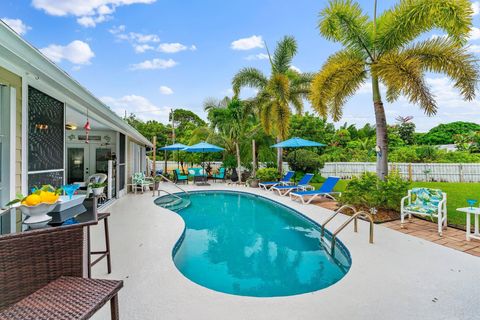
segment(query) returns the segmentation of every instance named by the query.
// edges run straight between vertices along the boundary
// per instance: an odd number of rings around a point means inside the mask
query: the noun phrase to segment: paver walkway
[[[405,228],[401,227],[400,221],[387,222],[381,225],[397,231],[417,237],[451,248],[480,257],[480,241],[472,239],[471,241],[467,241],[465,231],[450,227],[443,231],[443,236],[439,236],[437,232],[437,224],[432,222],[412,217],[412,223],[405,222]]]

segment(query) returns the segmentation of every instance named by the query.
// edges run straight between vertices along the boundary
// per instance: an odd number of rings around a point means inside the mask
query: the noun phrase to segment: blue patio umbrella
[[[183,144],[179,143],[175,143],[175,144],[163,147],[158,150],[165,151],[179,151],[184,149],[189,146],[187,146]],[[179,169],[179,164],[178,155],[177,153],[177,166]],[[165,170],[166,172],[166,168],[165,166]]]
[[[313,141],[308,140],[297,137],[293,137],[295,138],[292,138],[276,144],[270,147],[279,148],[290,148],[309,147],[322,147],[327,145]]]
[[[291,148],[310,147],[321,147],[326,146],[325,144],[300,138],[299,137],[295,137],[290,139],[289,139],[271,146],[273,148]],[[296,158],[296,149],[294,152],[294,158]]]
[[[200,143],[187,147],[182,150],[183,151],[194,153],[201,153],[220,152],[224,150],[223,148],[204,142],[200,142]],[[202,156],[202,166],[203,172],[205,172],[204,163],[204,156]]]

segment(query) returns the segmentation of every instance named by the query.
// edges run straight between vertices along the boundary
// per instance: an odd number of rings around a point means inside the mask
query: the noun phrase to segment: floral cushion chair
[[[404,197],[401,202],[401,224],[403,228],[405,216],[408,216],[410,221],[412,215],[424,216],[429,217],[433,222],[433,218],[437,218],[438,222],[438,232],[441,236],[443,229],[447,227],[447,194],[438,189],[420,188],[414,188],[408,191],[408,196]]]
[[[147,178],[143,172],[137,172],[132,175],[132,186],[136,194],[137,188],[141,188],[142,194],[146,188],[147,190],[154,182],[152,178]]]

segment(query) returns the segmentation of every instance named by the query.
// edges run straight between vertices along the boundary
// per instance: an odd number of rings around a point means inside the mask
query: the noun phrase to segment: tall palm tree
[[[248,139],[249,128],[251,128],[255,120],[253,109],[253,104],[249,101],[242,101],[237,98],[224,98],[223,100],[217,101],[209,99],[204,104],[204,108],[208,114],[208,118],[213,129],[220,134],[224,141],[227,150],[233,151],[236,155],[237,165],[237,171],[241,182],[241,158],[240,145],[242,141]]]
[[[428,115],[434,115],[437,111],[437,104],[424,76],[428,72],[442,73],[453,80],[453,85],[460,93],[465,100],[474,100],[479,71],[475,57],[467,51],[466,41],[472,25],[472,12],[470,0],[401,0],[396,6],[377,17],[377,0],[374,1],[374,12],[372,20],[363,12],[358,3],[352,0],[330,0],[328,6],[321,11],[318,25],[320,32],[325,38],[342,44],[344,49],[330,56],[312,82],[310,98],[313,107],[323,116],[331,115],[336,122],[342,117],[342,108],[348,99],[370,78],[372,87],[373,103],[376,121],[377,175],[383,179],[388,173],[388,149],[386,117],[380,87],[381,82],[386,88],[386,101],[393,102],[403,95],[412,103],[418,105]],[[441,29],[447,34],[441,37],[422,39],[417,38],[434,29]]]
[[[289,124],[291,113],[291,105],[297,113],[303,112],[303,99],[308,97],[312,75],[300,73],[292,69],[292,61],[297,52],[297,44],[295,38],[286,35],[282,40],[278,42],[272,58],[269,53],[271,68],[271,73],[269,78],[258,69],[249,67],[241,69],[233,78],[232,83],[235,96],[239,95],[241,88],[246,87],[254,88],[258,90],[255,100],[258,110],[258,114],[263,127],[267,134],[274,134],[278,141],[288,138]],[[278,159],[278,168],[281,173],[282,161],[282,152],[279,148]]]

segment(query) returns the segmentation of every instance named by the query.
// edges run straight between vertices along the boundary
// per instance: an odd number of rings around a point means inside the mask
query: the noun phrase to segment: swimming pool
[[[320,239],[320,227],[296,211],[274,201],[247,193],[226,191],[190,192],[191,205],[177,212],[185,221],[185,230],[173,251],[174,263],[183,275],[194,282],[207,288],[226,293],[245,296],[266,297],[295,295],[320,290],[338,282],[349,270],[351,263],[349,252],[340,241],[335,250],[335,257],[331,256]]]

